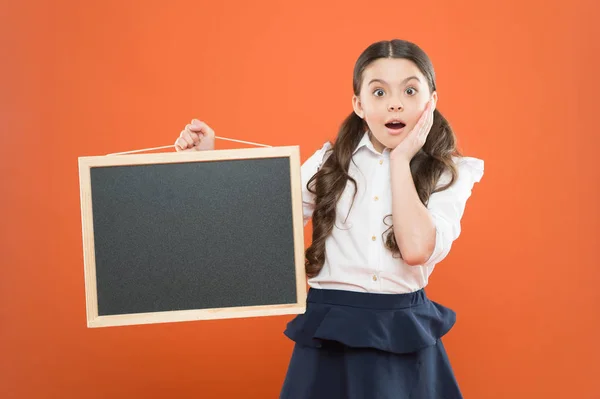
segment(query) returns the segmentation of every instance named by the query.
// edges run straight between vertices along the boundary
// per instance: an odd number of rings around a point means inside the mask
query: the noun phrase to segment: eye
[[[373,93],[376,97],[380,97],[384,95],[386,93],[381,89],[376,89]],[[380,95],[376,94],[378,93],[382,93]]]
[[[407,88],[405,92],[411,96],[416,94],[417,92],[418,91],[414,88],[412,87],[408,87],[410,88]],[[414,94],[411,94],[407,92],[410,90],[414,92]]]

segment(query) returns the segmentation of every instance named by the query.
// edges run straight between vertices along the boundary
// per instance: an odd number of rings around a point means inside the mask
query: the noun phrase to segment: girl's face
[[[355,113],[366,122],[372,134],[372,139],[375,149],[382,152],[386,147],[392,149],[402,142],[418,121],[426,107],[427,103],[432,96],[427,81],[416,65],[411,60],[390,58],[380,58],[371,63],[363,72],[361,90],[358,96],[353,96],[353,105]],[[433,92],[434,106],[437,102],[437,93]]]

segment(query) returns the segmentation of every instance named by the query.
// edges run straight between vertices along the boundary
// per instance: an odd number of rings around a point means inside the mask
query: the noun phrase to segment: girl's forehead
[[[400,82],[410,76],[417,76],[424,83],[424,78],[416,64],[409,60],[396,58],[381,58],[374,61],[366,67],[363,73],[363,82],[369,83],[368,82],[373,79],[380,79],[385,81],[390,84]]]

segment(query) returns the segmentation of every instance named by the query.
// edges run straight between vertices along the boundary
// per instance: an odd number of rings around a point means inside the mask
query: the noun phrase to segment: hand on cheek
[[[406,162],[410,162],[413,156],[421,149],[425,142],[432,126],[435,106],[435,101],[433,96],[428,102],[420,118],[417,123],[402,142],[396,146],[390,155],[391,160],[398,160]]]

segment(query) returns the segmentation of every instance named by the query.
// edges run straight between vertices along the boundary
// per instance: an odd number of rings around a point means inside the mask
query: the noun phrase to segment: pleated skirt
[[[279,399],[463,399],[441,339],[454,325],[456,318],[454,311],[429,300],[423,290],[407,294],[379,294],[311,288],[308,293],[306,312],[296,317],[288,323],[284,334],[296,343],[294,348]]]

